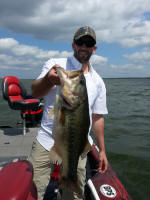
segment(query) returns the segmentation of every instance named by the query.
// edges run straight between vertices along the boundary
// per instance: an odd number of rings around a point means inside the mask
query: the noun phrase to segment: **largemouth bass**
[[[56,99],[54,109],[54,122],[53,129],[52,133],[54,138],[54,145],[51,151],[50,150],[51,159],[60,163],[62,159],[62,168],[61,179],[60,183],[67,186],[72,188],[73,190],[77,190],[78,185],[77,170],[78,162],[80,156],[87,153],[90,149],[90,145],[87,138],[89,130],[90,123],[89,110],[88,98],[86,86],[86,81],[82,71],[81,70],[75,71],[65,71],[62,67],[56,68],[57,73],[60,77],[61,85],[56,95]]]

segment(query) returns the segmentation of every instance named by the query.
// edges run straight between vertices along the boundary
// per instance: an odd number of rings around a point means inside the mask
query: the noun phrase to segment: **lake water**
[[[149,192],[150,188],[150,79],[146,78],[140,79],[104,79],[106,85],[107,91],[107,102],[109,114],[105,118],[105,140],[108,159],[110,164],[125,187],[133,199],[134,200],[149,200],[150,198]],[[16,122],[20,120],[20,111],[11,110],[8,106],[7,102],[3,100],[2,91],[0,91],[0,109],[1,113],[0,118],[0,126],[6,126],[19,127]],[[32,80],[21,80],[30,94],[30,87]]]

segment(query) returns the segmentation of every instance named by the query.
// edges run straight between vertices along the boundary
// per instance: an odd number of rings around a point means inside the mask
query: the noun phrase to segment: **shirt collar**
[[[73,56],[69,58],[71,59],[70,60],[72,64],[76,70],[80,70],[82,68],[82,64]],[[89,72],[92,72],[93,70],[93,68],[90,62],[90,68]]]
[[[70,60],[73,66],[76,70],[80,70],[82,68],[82,64],[73,56],[69,58],[71,59]]]

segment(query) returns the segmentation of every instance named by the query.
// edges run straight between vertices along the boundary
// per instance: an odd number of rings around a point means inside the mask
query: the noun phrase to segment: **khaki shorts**
[[[50,180],[50,176],[54,166],[55,165],[51,164],[49,156],[49,152],[43,148],[43,147],[36,139],[33,143],[31,153],[29,157],[29,161],[32,163],[34,171],[34,181],[37,187],[38,195],[38,200],[43,200],[43,197],[47,186]],[[78,172],[78,180],[82,194],[84,194],[84,190],[86,173],[86,168],[85,170],[86,162],[86,158],[87,157],[83,158],[80,157],[78,165],[77,174]],[[74,200],[74,199],[78,200],[82,200],[83,198],[74,192],[68,192],[68,190],[63,190],[63,199],[66,200]]]

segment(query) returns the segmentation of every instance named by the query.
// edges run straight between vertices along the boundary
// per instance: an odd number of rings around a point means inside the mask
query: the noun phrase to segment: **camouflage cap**
[[[77,30],[74,36],[74,41],[75,41],[79,39],[82,37],[87,35],[88,36],[92,37],[92,40],[93,38],[96,44],[96,35],[94,31],[91,27],[87,26],[84,27],[82,27]]]

